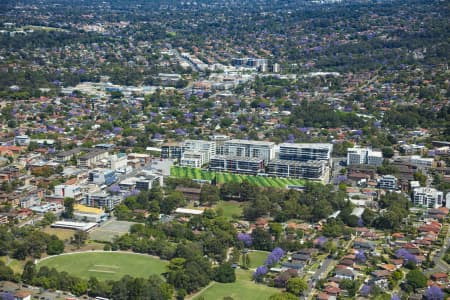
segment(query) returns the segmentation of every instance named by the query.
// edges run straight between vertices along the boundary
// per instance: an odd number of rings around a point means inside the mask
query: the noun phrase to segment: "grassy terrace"
[[[204,180],[212,180],[215,178],[217,183],[221,184],[229,182],[241,182],[245,179],[251,183],[258,186],[265,187],[286,188],[287,185],[291,185],[302,186],[305,184],[305,180],[300,179],[296,179],[280,178],[259,176],[245,175],[217,172],[213,172],[194,168],[173,166],[171,169],[171,176],[179,178],[184,178]]]
[[[129,275],[134,277],[147,278],[151,275],[161,275],[165,270],[167,262],[151,256],[130,253],[110,252],[85,252],[72,254],[55,256],[44,260],[38,263],[38,268],[45,266],[51,268],[55,268],[59,271],[65,271],[73,275],[81,278],[88,279],[92,276],[96,277],[100,280],[118,280],[125,275]]]
[[[252,281],[252,271],[237,269],[236,272],[236,282],[232,283],[220,283],[214,282],[207,288],[198,293],[193,299],[201,299],[201,297],[206,300],[211,300],[222,299],[228,296],[236,300],[242,300],[253,299],[264,300],[269,298],[272,294],[279,293],[280,290],[262,284],[258,284]]]

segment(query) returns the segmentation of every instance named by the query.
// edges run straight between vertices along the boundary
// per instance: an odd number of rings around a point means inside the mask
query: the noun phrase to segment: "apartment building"
[[[202,166],[210,161],[208,153],[204,151],[187,151],[182,154],[182,156],[180,162],[180,166],[182,166],[194,168],[201,168]]]
[[[210,162],[209,168],[211,171],[228,172],[236,173],[249,174],[256,175],[256,174],[264,172],[264,160],[260,158],[239,157],[235,156],[214,156]]]
[[[198,152],[202,152],[206,153],[206,160],[209,161],[209,160],[212,156],[216,155],[216,144],[214,141],[194,140],[187,140],[182,144],[183,152],[189,151]]]
[[[283,160],[300,161],[318,161],[316,160],[330,161],[331,157],[331,153],[333,148],[333,144],[323,143],[283,143],[278,146],[280,147],[279,154],[279,159]]]
[[[381,178],[378,182],[378,187],[381,189],[391,190],[395,190],[398,188],[398,184],[397,179],[395,176],[391,175],[385,175],[381,177]]]
[[[59,198],[63,198],[68,197],[72,198],[76,201],[77,201],[81,200],[83,196],[81,187],[77,185],[67,185],[61,184],[63,185],[56,185],[54,188],[54,196]]]
[[[224,142],[223,149],[223,155],[226,156],[242,158],[247,158],[262,159],[265,163],[275,158],[275,143],[271,142],[261,141],[252,141],[246,140],[232,139]]]
[[[412,201],[414,206],[419,206],[431,208],[437,208],[442,206],[444,197],[443,192],[437,190],[433,188],[425,187],[418,187],[413,189],[412,196]]]
[[[362,164],[376,166],[381,166],[383,162],[383,157],[381,151],[374,151],[369,148],[365,148],[356,147],[352,148],[347,149],[347,165],[360,165]]]
[[[81,168],[89,168],[94,167],[96,163],[100,161],[101,159],[106,158],[109,156],[108,150],[96,149],[78,158],[77,162],[77,166]]]
[[[318,180],[322,179],[327,173],[327,165],[325,161],[308,161],[304,162],[287,160],[275,159],[270,162],[267,167],[267,174],[278,177],[299,178],[303,178],[307,179]]]

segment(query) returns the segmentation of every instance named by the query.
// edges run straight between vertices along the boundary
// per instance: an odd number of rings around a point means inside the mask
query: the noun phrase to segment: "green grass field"
[[[218,209],[220,209],[219,208],[223,210],[223,216],[229,219],[233,219],[233,216],[241,216],[243,211],[243,203],[241,203],[230,201],[221,201],[213,208]]]
[[[251,183],[258,186],[265,187],[286,188],[287,185],[293,185],[302,186],[305,184],[305,180],[301,179],[297,179],[279,178],[258,176],[246,175],[234,174],[230,173],[212,172],[204,170],[186,167],[181,167],[175,166],[171,168],[171,176],[179,178],[184,178],[204,180],[212,180],[215,178],[217,183],[221,184],[229,182],[241,182],[245,179]]]
[[[92,276],[96,277],[100,280],[117,280],[121,278],[125,275],[129,275],[135,277],[147,278],[148,276],[153,274],[160,275],[164,272],[167,262],[150,256],[129,253],[107,252],[86,252],[73,254],[56,256],[42,261],[38,263],[38,268],[45,266],[51,268],[55,268],[59,271],[65,271],[72,275],[83,278],[88,279]]]
[[[252,252],[248,252],[248,253],[250,260],[250,268],[256,268],[264,264],[265,261],[270,253],[271,252],[261,251],[250,251]],[[238,263],[242,263],[242,257],[241,255],[240,262]]]
[[[239,268],[236,272],[237,280],[233,283],[219,283],[215,282],[208,288],[204,290],[194,297],[193,299],[198,299],[202,297],[206,300],[213,300],[222,299],[227,296],[231,297],[235,300],[244,300],[253,299],[264,300],[269,298],[273,294],[281,292],[277,289],[261,284],[257,284],[252,281],[252,271],[246,271]]]

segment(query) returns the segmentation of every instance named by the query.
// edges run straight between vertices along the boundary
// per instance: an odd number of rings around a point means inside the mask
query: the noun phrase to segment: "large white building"
[[[347,153],[347,165],[357,165],[364,164],[376,166],[381,166],[383,161],[383,157],[381,151],[373,151],[372,149],[368,148],[355,147],[353,148],[348,148]]]
[[[223,150],[225,156],[229,156],[241,158],[250,158],[261,159],[267,162],[275,158],[275,143],[271,142],[263,141],[255,141],[245,140],[233,139],[225,142],[224,141]]]
[[[412,201],[414,206],[419,206],[431,208],[437,208],[442,206],[444,197],[443,192],[437,190],[433,188],[425,187],[418,187],[413,190],[413,192]]]
[[[210,161],[210,157],[208,153],[204,151],[185,151],[182,155],[181,159],[180,160],[180,166],[182,166],[194,168],[201,168],[202,166]]]
[[[54,195],[57,197],[65,198],[66,197],[72,198],[76,200],[76,201],[81,200],[83,196],[81,187],[77,185],[67,185],[61,184],[63,185],[56,185],[54,188]]]
[[[329,161],[331,158],[331,153],[334,145],[327,143],[283,143],[279,145],[279,159],[283,160],[300,161],[319,161],[317,160]]]
[[[186,140],[183,144],[183,151],[200,151],[205,152],[207,153],[209,157],[216,155],[216,142],[212,141],[198,140]]]
[[[410,158],[410,164],[420,169],[427,169],[433,167],[434,159],[432,158],[424,158],[418,155],[412,155]]]

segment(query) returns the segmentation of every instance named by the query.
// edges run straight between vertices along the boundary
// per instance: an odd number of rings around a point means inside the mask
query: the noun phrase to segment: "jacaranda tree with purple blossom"
[[[239,241],[243,242],[243,243],[246,247],[250,247],[252,244],[252,236],[250,234],[242,233],[238,233],[237,238]]]
[[[370,295],[372,288],[370,285],[363,285],[360,291],[360,294],[364,297],[368,297]]]
[[[425,296],[427,300],[443,300],[445,296],[445,295],[441,288],[440,288],[436,286],[430,286],[426,291]]]
[[[277,247],[273,249],[273,250],[268,256],[265,262],[265,265],[269,267],[271,267],[278,263],[285,254],[284,250],[278,247]]]
[[[418,261],[417,260],[416,256],[407,251],[406,249],[402,248],[395,252],[395,256],[399,258],[403,258],[404,260],[404,265],[408,264],[412,264],[416,265]]]
[[[261,282],[264,277],[267,273],[268,272],[268,268],[267,267],[263,265],[264,266],[259,266],[253,274],[253,279],[257,282]]]
[[[366,262],[367,259],[365,255],[364,251],[359,251],[356,255],[355,257],[357,262],[359,263],[363,263]]]

